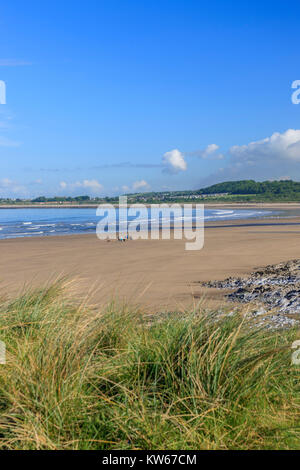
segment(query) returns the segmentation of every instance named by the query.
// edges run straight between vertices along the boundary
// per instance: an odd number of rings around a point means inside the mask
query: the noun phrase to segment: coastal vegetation
[[[297,337],[299,331],[292,329],[273,332],[253,327],[242,312],[221,316],[216,312],[208,312],[200,305],[186,312],[147,314],[140,309],[112,302],[104,308],[91,307],[72,301],[72,283],[63,280],[36,291],[29,289],[15,299],[2,298],[0,306],[0,338],[6,345],[6,364],[0,365],[0,449],[280,449],[300,449],[300,411],[299,366],[291,365],[291,344]]]
[[[300,201],[300,182],[295,182],[291,180],[271,181],[257,182],[253,180],[242,180],[240,181],[231,181],[215,184],[198,190],[190,191],[180,191],[153,193],[146,193],[129,195],[129,199],[136,202],[143,201],[148,203],[173,201],[171,202],[200,202],[202,201],[215,203],[220,202],[234,203],[245,202],[251,203],[260,202],[295,202]]]
[[[257,182],[253,180],[242,180],[240,181],[230,181],[216,184],[197,190],[180,191],[152,192],[127,194],[129,202],[134,203],[138,202],[148,204],[173,202],[183,203],[198,202],[229,203],[290,202],[300,202],[300,182],[296,182],[291,180],[269,181]],[[48,197],[42,196],[32,199],[18,199],[0,198],[0,205],[41,205],[45,206],[50,205],[90,205],[94,204],[107,203],[118,204],[118,197],[91,197],[87,195],[73,197],[69,196],[62,196]]]

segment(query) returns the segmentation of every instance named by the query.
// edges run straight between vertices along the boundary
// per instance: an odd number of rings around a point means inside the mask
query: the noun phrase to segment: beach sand
[[[206,224],[204,249],[197,251],[185,251],[185,240],[141,240],[122,243],[115,241],[108,242],[98,240],[95,235],[79,235],[0,240],[0,288],[3,295],[11,295],[23,289],[26,285],[40,286],[51,280],[63,275],[77,279],[73,287],[78,295],[86,297],[93,304],[106,302],[115,297],[122,301],[142,305],[151,311],[178,309],[182,310],[204,298],[206,307],[215,306],[224,302],[224,291],[203,288],[198,282],[216,279],[223,279],[229,276],[244,276],[258,267],[300,257],[300,217],[291,219],[279,219],[217,222]],[[265,223],[274,225],[260,225]]]

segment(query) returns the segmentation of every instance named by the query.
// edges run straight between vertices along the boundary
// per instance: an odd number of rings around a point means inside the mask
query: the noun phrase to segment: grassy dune
[[[138,311],[113,303],[103,311],[72,304],[65,294],[63,283],[59,282],[38,292],[29,292],[12,301],[2,301],[0,308],[0,338],[7,346],[7,365],[0,365],[0,449],[300,449],[300,369],[291,365],[291,343],[297,336],[297,331],[270,333],[250,328],[240,315],[219,320],[198,310],[151,318]]]

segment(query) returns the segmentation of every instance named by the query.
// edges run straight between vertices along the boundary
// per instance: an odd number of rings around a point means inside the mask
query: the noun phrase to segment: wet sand
[[[213,222],[206,224],[204,249],[197,251],[185,251],[185,240],[141,240],[122,243],[115,241],[108,242],[98,240],[95,235],[82,235],[42,237],[0,240],[0,288],[2,294],[12,295],[21,290],[27,285],[41,286],[48,281],[63,274],[76,279],[76,294],[87,297],[89,302],[96,303],[106,302],[114,296],[131,303],[143,305],[153,311],[169,309],[184,309],[204,298],[208,308],[224,302],[224,291],[204,288],[198,282],[248,274],[258,267],[298,258],[300,253],[300,218],[289,219],[266,219],[229,222]]]

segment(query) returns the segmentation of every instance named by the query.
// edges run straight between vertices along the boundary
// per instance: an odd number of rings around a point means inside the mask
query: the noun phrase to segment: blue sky
[[[1,4],[0,80],[6,82],[6,105],[0,105],[0,196],[21,197],[41,195],[115,194],[145,190],[192,189],[223,180],[287,178],[300,179],[300,106],[291,103],[292,82],[300,78],[299,33],[300,4],[290,1],[230,1],[154,0],[150,1],[52,0],[12,0]]]

